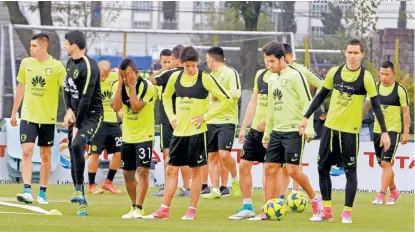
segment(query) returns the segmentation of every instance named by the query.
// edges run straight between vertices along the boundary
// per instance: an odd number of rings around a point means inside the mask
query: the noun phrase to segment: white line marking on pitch
[[[30,215],[41,215],[43,214],[34,213],[30,213],[16,212],[0,212],[0,214],[15,214]]]

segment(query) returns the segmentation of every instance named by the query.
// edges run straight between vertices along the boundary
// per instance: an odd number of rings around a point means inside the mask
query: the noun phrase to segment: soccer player
[[[152,154],[155,133],[154,128],[155,121],[154,116],[154,106],[157,95],[156,87],[149,81],[139,76],[137,71],[136,64],[132,60],[127,58],[122,61],[119,67],[119,83],[112,104],[114,111],[117,112],[122,109],[123,113],[123,120],[122,131],[123,139],[121,151],[123,173],[127,191],[130,197],[132,205],[131,210],[126,214],[122,216],[123,219],[142,218],[144,213],[143,206],[149,183],[149,171],[151,166]],[[138,185],[136,179],[136,173],[138,177]]]
[[[305,77],[307,81],[310,86],[314,86],[315,88],[320,89],[323,83],[322,78],[318,75],[303,65],[294,60],[291,46],[288,44],[284,43],[285,55],[286,62],[293,68],[297,70]],[[287,187],[289,183],[289,179],[288,176],[284,170],[283,175],[284,173],[283,185],[287,185]],[[297,182],[293,181],[293,190],[295,191],[299,191],[299,185]],[[307,142],[309,142],[313,139],[307,137]],[[302,165],[301,168],[302,170]]]
[[[88,163],[89,193],[94,194],[102,194],[106,190],[114,194],[119,194],[122,192],[113,185],[113,179],[120,165],[121,156],[120,152],[121,144],[122,144],[121,129],[117,117],[117,113],[113,111],[110,104],[112,96],[115,94],[118,84],[118,77],[117,73],[111,71],[111,65],[109,61],[104,60],[97,63],[100,71],[100,82],[103,99],[103,114],[104,116],[103,121],[99,126],[96,133],[93,137],[90,142]],[[113,154],[106,180],[104,182],[101,189],[95,182],[96,171],[98,170],[99,156],[105,148],[109,154]]]
[[[217,115],[207,122],[208,132],[208,166],[212,187],[212,192],[201,197],[205,199],[217,199],[230,194],[227,185],[228,174],[230,170],[232,178],[232,188],[231,192],[232,196],[237,197],[241,196],[239,181],[235,159],[231,155],[232,147],[238,123],[238,102],[241,96],[240,80],[238,74],[235,69],[225,64],[225,59],[223,49],[219,47],[211,47],[207,52],[206,58],[208,68],[212,70],[211,74],[221,86],[225,88],[233,100],[233,104],[228,110]],[[218,107],[220,107],[220,103],[214,95],[212,95],[209,110],[214,110]],[[227,179],[222,178],[222,185],[219,189],[219,181],[221,174],[221,165],[224,166],[225,173],[222,172],[222,176]],[[204,174],[207,180],[207,173]]]
[[[38,136],[38,145],[40,148],[41,161],[40,180],[40,189],[37,200],[39,204],[48,204],[46,192],[51,170],[51,148],[54,142],[55,126],[57,116],[59,93],[59,88],[63,86],[63,82],[66,71],[63,64],[48,54],[49,39],[48,35],[41,33],[31,36],[30,47],[30,57],[23,59],[20,66],[17,78],[18,82],[13,108],[11,115],[11,125],[14,127],[18,125],[17,118],[17,112],[23,99],[20,126],[20,140],[23,152],[22,161],[22,176],[24,187],[23,193],[17,195],[17,200],[21,202],[32,203],[33,201],[31,186],[32,176],[32,159],[35,141]]]
[[[86,40],[84,33],[80,31],[75,30],[65,33],[65,47],[70,57],[67,63],[67,75],[65,79],[65,87],[64,96],[67,110],[64,121],[64,126],[69,127],[68,132],[69,147],[71,160],[71,172],[75,187],[75,191],[72,196],[71,201],[79,203],[77,216],[88,216],[88,208],[86,199],[84,195],[84,177],[85,161],[84,157],[86,144],[94,135],[101,122],[103,114],[102,98],[100,84],[100,74],[98,66],[96,62],[85,54]]]
[[[164,168],[166,174],[166,172],[170,143],[173,133],[173,127],[172,127],[165,111],[164,102],[161,98],[159,111],[160,115],[160,148],[163,152]],[[165,93],[166,86],[172,74],[177,71],[182,71],[183,69],[182,63],[180,59],[180,55],[184,48],[184,45],[178,45],[173,48],[171,53],[172,57],[172,61],[170,65],[171,69],[167,69],[154,78],[151,78],[151,81],[154,85],[161,86],[161,94]],[[183,186],[177,196],[181,196],[190,197],[190,168],[186,166],[182,166],[180,169],[182,176]],[[163,196],[164,192],[164,187],[157,192],[152,194],[152,196]],[[173,112],[176,112],[175,103],[176,96],[177,95],[173,94],[172,99],[173,108]],[[163,58],[163,53],[159,55]]]
[[[268,102],[268,84],[273,72],[267,69],[261,69],[255,74],[253,93],[249,102],[239,134],[239,141],[243,146],[240,163],[239,164],[240,186],[243,200],[243,205],[241,209],[239,209],[237,213],[229,217],[230,220],[239,220],[245,218],[250,218],[255,216],[255,212],[252,203],[251,193],[252,185],[252,180],[251,169],[254,162],[264,162],[264,158],[266,150],[262,143],[265,128]],[[247,136],[246,131],[249,124],[252,125]]]
[[[406,88],[394,80],[395,73],[393,63],[389,61],[386,61],[382,63],[380,70],[380,81],[377,85],[380,103],[385,119],[386,125],[391,142],[390,148],[386,151],[380,146],[381,130],[378,119],[375,121],[373,137],[374,137],[374,146],[377,160],[382,169],[381,182],[381,186],[380,191],[372,204],[385,204],[385,195],[389,186],[390,191],[390,195],[386,204],[393,205],[400,196],[400,194],[396,187],[394,180],[394,172],[392,168],[392,163],[400,140],[402,144],[407,144],[409,139],[410,117],[410,113],[408,95]],[[402,123],[401,110],[403,117],[403,133],[401,137],[402,128],[401,121]],[[367,103],[366,109],[370,108],[370,100]]]
[[[310,90],[306,79],[299,71],[287,65],[284,55],[285,55],[284,46],[280,43],[272,42],[263,47],[264,58],[273,72],[278,74],[278,78],[271,78],[268,87],[268,108],[265,131],[263,141],[264,145],[267,149],[264,160],[265,184],[265,201],[279,197],[275,187],[277,184],[277,174],[284,164],[288,175],[302,187],[311,199],[313,211],[313,215],[318,215],[323,208],[322,203],[321,196],[315,193],[308,178],[302,170],[300,165],[302,158],[305,139],[305,136],[299,134],[297,124],[302,118],[303,113],[308,107],[311,100]],[[309,139],[314,137],[314,131],[311,122],[307,130],[306,135]],[[286,186],[281,187],[286,188]]]
[[[358,39],[354,39],[348,42],[345,52],[346,60],[346,65],[337,66],[330,69],[326,76],[323,87],[314,99],[308,110],[299,125],[299,132],[302,134],[307,125],[307,121],[314,111],[319,107],[332,89],[332,94],[330,102],[330,106],[320,142],[318,161],[319,183],[320,189],[323,199],[324,209],[321,214],[313,216],[309,221],[318,222],[324,220],[333,221],[333,214],[331,206],[331,183],[330,170],[332,165],[336,165],[344,168],[347,181],[345,189],[345,206],[342,215],[342,223],[352,223],[352,216],[351,212],[357,189],[357,175],[356,171],[359,146],[359,133],[362,122],[362,115],[364,100],[366,94],[370,97],[376,117],[377,117],[382,132],[380,140],[380,144],[386,152],[390,146],[390,140],[386,128],[384,117],[381,109],[374,79],[370,73],[361,66],[361,62],[364,56],[363,44]]]
[[[206,133],[207,129],[206,122],[207,121],[231,107],[233,102],[229,95],[213,77],[207,73],[198,70],[197,66],[199,58],[198,53],[193,47],[189,46],[184,49],[181,54],[181,61],[183,62],[184,70],[173,73],[168,82],[163,97],[164,105],[167,115],[174,130],[169,150],[169,158],[166,173],[167,178],[165,192],[163,198],[163,203],[157,211],[142,218],[147,219],[166,219],[170,217],[170,205],[177,186],[178,178],[179,166],[189,166],[192,170],[191,204],[186,213],[182,218],[184,220],[192,220],[196,219],[196,209],[201,192],[201,167],[207,164],[207,160]],[[219,107],[213,110],[209,110],[209,92],[213,95],[221,102]],[[172,97],[175,92],[176,96],[176,111],[174,114],[173,107]]]

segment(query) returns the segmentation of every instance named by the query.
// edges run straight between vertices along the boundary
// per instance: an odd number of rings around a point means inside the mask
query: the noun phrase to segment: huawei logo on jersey
[[[273,91],[274,98],[277,97],[279,101],[280,100],[281,100],[283,96],[281,90],[279,90],[278,88]]]
[[[107,90],[108,91],[104,91],[102,95],[104,100],[108,100],[111,99],[112,95],[112,92]]]
[[[46,84],[46,82],[44,78],[40,76],[35,76],[32,80],[31,82],[34,88],[35,87],[39,87],[43,88]]]

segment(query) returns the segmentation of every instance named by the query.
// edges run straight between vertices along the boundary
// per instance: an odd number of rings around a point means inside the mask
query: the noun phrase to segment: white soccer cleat
[[[25,193],[16,194],[18,195],[16,197],[19,202],[23,202],[27,204],[29,204],[33,202],[33,197],[31,193],[29,193],[25,192]]]
[[[312,215],[314,216],[309,219],[311,222],[319,222],[323,221],[323,217],[321,217],[321,216],[317,214],[318,215]]]
[[[121,217],[123,219],[133,219],[137,218],[136,212],[134,208],[131,208],[129,212]],[[141,216],[142,218],[142,215]]]
[[[229,219],[232,220],[240,220],[246,218],[250,218],[255,217],[255,212],[252,210],[244,209],[240,209],[237,213],[231,216],[229,216]]]
[[[50,203],[47,201],[48,200],[40,196],[38,196],[37,199],[38,204],[44,204],[45,205]]]

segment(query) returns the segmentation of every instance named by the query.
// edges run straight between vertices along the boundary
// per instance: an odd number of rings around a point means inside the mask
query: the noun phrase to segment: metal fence
[[[16,77],[21,60],[26,57],[31,35],[38,32],[47,32],[51,40],[49,48],[50,53],[65,63],[69,57],[64,47],[64,34],[70,30],[82,30],[87,36],[87,54],[93,57],[117,56],[121,57],[130,56],[151,56],[152,63],[149,68],[150,73],[157,64],[160,51],[166,48],[172,48],[178,44],[194,46],[199,52],[201,62],[205,59],[206,50],[212,46],[220,46],[224,48],[227,63],[233,67],[240,73],[243,90],[241,102],[241,112],[245,112],[245,108],[250,98],[255,71],[263,67],[263,60],[260,48],[267,43],[273,41],[288,43],[295,49],[294,33],[268,32],[226,31],[166,30],[128,29],[79,27],[35,26],[31,25],[2,25],[1,46],[6,47],[2,50],[0,59],[4,62],[1,71],[0,80],[4,81],[2,102],[3,108],[0,116],[9,118],[12,107],[12,98],[16,85]],[[64,114],[63,100],[61,98],[57,120],[62,121]]]

